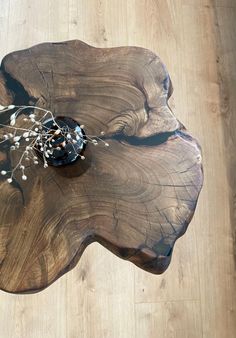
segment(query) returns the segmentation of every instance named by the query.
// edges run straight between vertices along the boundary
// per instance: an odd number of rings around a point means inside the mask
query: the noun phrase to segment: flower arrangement
[[[80,125],[74,120],[70,118],[55,117],[51,111],[35,106],[18,106],[14,105],[4,106],[0,105],[0,112],[15,111],[10,115],[9,124],[0,124],[1,127],[5,127],[8,131],[1,136],[0,144],[8,141],[11,152],[16,151],[21,153],[18,162],[11,171],[1,170],[1,176],[7,176],[7,182],[12,183],[16,170],[20,170],[22,180],[27,180],[27,176],[25,172],[30,162],[36,165],[43,163],[44,169],[50,165],[54,165],[59,162],[58,166],[66,163],[64,155],[69,156],[71,163],[78,158],[85,160],[84,152],[85,146],[88,142],[96,146],[100,140],[106,146],[110,145],[100,137],[93,135],[88,135],[83,132],[84,125]],[[26,126],[17,126],[17,120],[22,113],[26,113],[24,119]],[[102,136],[105,133],[101,132]],[[56,162],[59,158],[61,160]]]

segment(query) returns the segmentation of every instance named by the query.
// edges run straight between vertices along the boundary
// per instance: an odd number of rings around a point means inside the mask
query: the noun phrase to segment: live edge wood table
[[[27,169],[28,181],[16,180],[10,185],[2,175],[0,181],[0,289],[14,293],[26,293],[40,291],[76,265],[87,245],[97,241],[121,258],[128,260],[146,271],[157,274],[163,273],[169,265],[175,241],[185,232],[193,216],[203,180],[200,146],[172,113],[168,105],[168,99],[172,93],[171,81],[166,69],[158,57],[149,50],[135,47],[105,48],[94,48],[78,40],[59,43],[45,43],[7,55],[2,62],[0,72],[0,105],[32,105],[48,109],[56,115],[68,116],[83,124],[86,134],[99,135],[104,130],[104,137],[109,143],[110,147],[88,145],[85,151],[86,159],[61,168],[30,165]],[[2,142],[0,151],[0,168],[11,167],[14,160]],[[6,121],[7,115],[1,112],[0,124]],[[2,126],[0,136],[5,132]]]

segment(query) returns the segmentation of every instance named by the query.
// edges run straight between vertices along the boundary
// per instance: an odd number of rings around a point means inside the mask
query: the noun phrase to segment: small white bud
[[[81,126],[80,124],[80,128],[83,129],[84,127],[83,123]]]
[[[105,132],[103,131],[102,130],[100,134],[102,135],[105,135]]]
[[[26,161],[30,161],[30,160],[27,156],[25,159]]]
[[[20,169],[24,170],[25,168],[25,166],[24,165],[20,165]]]
[[[1,173],[1,175],[4,175],[2,176],[6,175],[7,172],[4,170],[2,170]]]
[[[32,149],[31,146],[26,146],[26,149],[27,151]]]
[[[10,121],[10,125],[13,126],[15,125],[16,120],[14,119]]]
[[[22,180],[26,181],[27,180],[27,176],[26,175],[22,175]]]
[[[44,168],[47,168],[48,166],[48,164],[46,163],[44,163]]]
[[[15,120],[16,118],[16,114],[14,113],[10,116],[10,120]]]
[[[15,150],[16,148],[16,147],[12,145],[10,148],[10,150]]]
[[[37,132],[39,129],[37,128],[33,129]]]
[[[26,138],[25,141],[28,142],[29,140],[29,138]]]
[[[7,135],[5,135],[2,137],[6,140],[10,137]]]
[[[109,147],[109,144],[107,143],[104,144],[106,145],[104,146]]]
[[[71,135],[69,134],[68,133],[66,137],[68,138],[66,139],[71,139]]]
[[[14,109],[15,107],[15,105],[10,105],[9,104],[8,109]]]
[[[85,158],[85,156],[81,156],[81,159],[84,160]]]
[[[29,137],[29,132],[24,132],[22,136],[25,138]]]
[[[21,138],[21,136],[15,136],[13,139],[14,142],[18,142]]]
[[[35,114],[30,114],[29,117],[31,119],[35,118]]]
[[[7,135],[11,138],[14,136],[12,135],[14,134],[10,133]]]
[[[39,162],[35,160],[34,163],[35,164],[37,165]]]
[[[12,178],[8,178],[7,181],[8,183],[12,183]]]
[[[61,133],[61,130],[59,129],[57,129],[54,134],[57,135]]]

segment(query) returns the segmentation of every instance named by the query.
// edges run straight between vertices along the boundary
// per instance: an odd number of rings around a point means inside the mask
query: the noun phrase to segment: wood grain
[[[185,232],[194,212],[203,180],[200,146],[186,131],[170,110],[167,101],[172,92],[172,85],[166,69],[157,55],[146,49],[130,47],[103,49],[94,48],[78,40],[65,42],[41,44],[25,50],[14,52],[3,58],[1,68],[6,80],[3,94],[7,95],[7,88],[15,93],[14,103],[18,105],[31,104],[49,109],[56,115],[71,117],[84,125],[87,135],[100,135],[104,130],[104,137],[110,144],[109,148],[89,145],[85,150],[85,162],[81,161],[73,166],[75,174],[69,178],[67,173],[71,167],[44,170],[39,166],[31,166],[26,172],[28,179],[23,186],[17,177],[10,188],[2,177],[1,188],[1,246],[0,289],[11,292],[35,292],[47,286],[64,273],[76,265],[87,245],[96,240],[121,258],[127,259],[143,269],[156,274],[163,273],[169,265],[175,241]],[[10,155],[10,165],[7,160],[1,162],[2,167],[14,167],[21,155]],[[77,169],[81,166],[85,169],[81,172]],[[8,129],[3,127],[4,133]]]
[[[230,192],[235,190],[232,183],[235,178],[232,159],[233,152],[235,96],[234,70],[235,66],[235,0],[170,0],[166,1],[142,0],[69,0],[54,1],[0,0],[1,12],[0,49],[1,57],[14,50],[26,48],[43,41],[59,41],[73,39],[80,39],[98,47],[133,45],[149,48],[159,55],[165,61],[175,87],[169,103],[177,116],[199,140],[202,146],[205,172],[204,186],[194,218],[185,235],[177,241],[171,265],[163,275],[157,276],[147,273],[120,259],[96,243],[90,245],[84,253],[78,266],[42,292],[32,295],[18,296],[0,292],[0,319],[1,335],[6,338],[25,337],[69,337],[115,337],[159,337],[234,338],[236,334],[235,320],[236,300],[235,269],[233,255],[234,250],[232,232],[235,222],[230,217],[229,202],[234,205]],[[226,175],[231,172],[229,182]],[[224,103],[225,94],[228,100]]]

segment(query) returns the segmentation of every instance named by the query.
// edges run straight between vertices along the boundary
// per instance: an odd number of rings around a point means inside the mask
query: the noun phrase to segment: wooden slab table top
[[[203,179],[200,148],[197,142],[177,119],[168,106],[168,99],[172,93],[171,81],[166,69],[158,56],[148,50],[136,47],[95,48],[77,40],[60,43],[45,43],[7,55],[2,61],[0,72],[0,104],[36,105],[50,110],[56,115],[69,116],[85,126],[85,132],[90,135],[99,135],[103,130],[110,147],[88,145],[86,149],[86,160],[63,168],[31,166],[27,169],[28,180],[24,182],[16,179],[12,184],[7,183],[4,177],[0,177],[0,289],[14,293],[39,292],[77,264],[86,246],[95,241],[100,243],[118,256],[135,264],[146,271],[157,274],[163,273],[169,265],[175,241],[185,232],[194,214]],[[0,155],[0,168],[11,167],[14,161],[9,150],[1,144]],[[0,123],[6,122],[7,114],[1,114]]]

